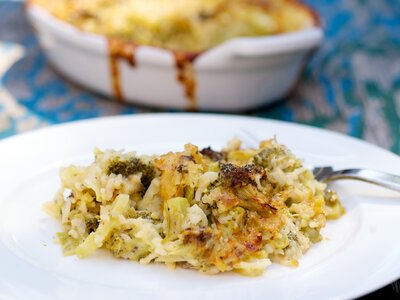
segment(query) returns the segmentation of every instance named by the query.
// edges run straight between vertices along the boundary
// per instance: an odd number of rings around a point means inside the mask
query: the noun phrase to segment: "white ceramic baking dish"
[[[190,60],[177,61],[176,55],[170,51],[153,47],[127,45],[119,55],[110,55],[110,43],[106,37],[85,32],[56,18],[39,6],[29,4],[27,8],[27,14],[38,36],[40,43],[53,66],[61,73],[80,85],[122,101],[156,107],[224,111],[237,111],[253,109],[281,98],[290,91],[297,81],[308,55],[321,41],[323,37],[322,29],[317,25],[295,32],[272,36],[232,39],[202,53],[192,62],[194,78],[187,78],[178,75],[186,74],[191,65]]]

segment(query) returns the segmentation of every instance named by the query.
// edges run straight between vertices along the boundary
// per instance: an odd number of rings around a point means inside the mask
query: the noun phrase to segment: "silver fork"
[[[336,180],[346,179],[350,179],[357,180],[373,184],[387,188],[396,191],[400,192],[400,176],[379,171],[367,169],[356,168],[340,170],[335,170],[330,166],[326,166],[322,167],[314,167],[312,170],[314,176],[318,181],[322,181],[327,183]],[[248,146],[253,147],[257,147],[259,143],[258,139],[251,133],[249,131],[242,129],[239,136]]]
[[[329,166],[323,167],[315,167],[312,171],[316,179],[327,183],[331,181],[342,179],[351,179],[358,180],[387,188],[393,190],[400,192],[400,176],[396,175],[368,169],[353,169],[335,170]]]

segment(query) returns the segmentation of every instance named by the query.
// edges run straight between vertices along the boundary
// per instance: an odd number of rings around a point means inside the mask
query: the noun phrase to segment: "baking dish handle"
[[[234,44],[234,49],[232,49],[233,54],[237,56],[254,57],[266,56],[300,51],[314,48],[320,44],[323,38],[323,32],[321,28],[315,27],[304,30],[280,35],[261,38],[237,38]]]
[[[317,27],[313,27],[303,30],[280,35],[261,37],[248,37],[232,39],[205,52],[196,60],[196,64],[202,67],[213,68],[220,66],[232,65],[233,62],[237,63],[237,58],[263,58],[265,57],[292,53],[308,51],[314,48],[320,44],[323,38],[323,32],[321,28]]]

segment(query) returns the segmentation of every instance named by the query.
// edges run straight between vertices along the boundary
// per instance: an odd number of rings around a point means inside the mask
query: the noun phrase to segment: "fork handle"
[[[370,183],[381,186],[400,192],[400,176],[395,175],[373,170],[365,169],[344,169],[346,170],[341,170],[333,172],[325,181],[330,181],[340,179],[351,179],[358,180]]]

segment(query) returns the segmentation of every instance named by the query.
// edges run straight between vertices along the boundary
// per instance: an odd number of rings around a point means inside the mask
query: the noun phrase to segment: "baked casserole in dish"
[[[289,92],[296,82],[309,54],[322,40],[322,32],[316,14],[308,7],[298,1],[288,0],[124,0],[116,1],[104,0],[32,0],[27,3],[28,15],[38,35],[41,44],[54,67],[64,75],[88,88],[124,101],[153,106],[186,109],[201,109],[227,111],[247,110],[277,100]]]

